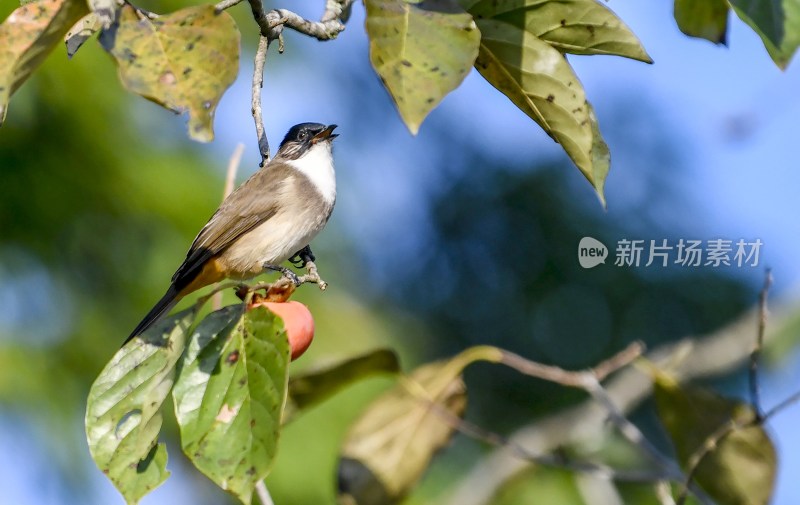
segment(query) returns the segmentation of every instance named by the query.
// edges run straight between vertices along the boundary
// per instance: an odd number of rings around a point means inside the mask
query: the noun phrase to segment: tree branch
[[[759,318],[758,310],[752,310],[738,320],[710,335],[700,338],[688,338],[676,343],[664,345],[648,353],[648,359],[660,366],[669,368],[669,373],[679,380],[711,376],[729,372],[747,362],[753,347],[753,330]],[[536,454],[550,453],[558,448],[579,442],[598,439],[606,436],[605,420],[609,412],[592,399],[581,404],[538,420],[518,430],[508,438],[511,443],[525,447],[527,451]],[[482,505],[488,501],[500,485],[528,465],[511,448],[503,446],[497,449],[477,463],[474,467],[453,490],[445,503],[464,505]],[[630,412],[651,394],[652,384],[649,378],[639,370],[630,367],[618,372],[604,384],[604,389],[621,413]],[[763,341],[767,342],[777,333],[776,329],[786,325],[791,321],[795,308],[789,305],[782,308],[773,308],[770,327],[765,330]],[[793,401],[800,401],[800,392],[767,413],[767,418]]]
[[[262,505],[275,505],[271,497],[264,481],[262,480],[256,484],[255,489],[257,495]]]
[[[265,132],[265,128],[263,120],[261,91],[263,86],[264,68],[269,47],[270,39],[263,35],[259,39],[258,47],[254,61],[254,71],[252,81],[251,108],[257,135],[259,151],[261,155],[261,161],[259,166],[262,167],[270,161],[270,149],[268,139]]]
[[[294,12],[286,9],[277,9],[266,13],[263,8],[262,0],[248,0],[255,20],[261,29],[261,34],[271,40],[278,38],[284,26],[322,41],[335,39],[345,28],[344,19],[354,0],[327,0],[326,7],[320,21],[316,22],[308,20]],[[216,10],[221,11],[241,3],[244,0],[224,0],[216,4]]]
[[[749,384],[751,400],[752,405],[755,410],[757,418],[762,419],[763,415],[760,399],[760,391],[758,377],[758,368],[761,352],[762,351],[767,319],[767,296],[772,283],[772,277],[771,272],[768,268],[765,275],[764,284],[759,296],[759,312],[757,336],[753,349],[750,355],[749,378]]]

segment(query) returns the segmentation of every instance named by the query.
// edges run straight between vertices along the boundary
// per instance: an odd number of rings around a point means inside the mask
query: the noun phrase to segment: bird
[[[335,124],[301,123],[289,129],[274,157],[229,195],[224,200],[195,238],[183,262],[176,271],[166,292],[126,339],[123,345],[143,333],[162,318],[186,295],[224,279],[246,280],[269,270],[281,271],[298,284],[298,277],[281,263],[299,258],[300,266],[315,259],[308,246],[329,221],[336,199],[336,186],[333,156],[333,145]]]

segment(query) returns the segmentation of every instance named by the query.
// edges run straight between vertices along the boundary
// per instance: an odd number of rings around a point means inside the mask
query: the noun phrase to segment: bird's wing
[[[292,169],[280,163],[273,163],[256,173],[226,198],[197,236],[189,250],[186,259],[172,278],[172,282],[177,285],[189,283],[199,272],[206,261],[219,254],[243,235],[274,216],[279,208],[277,196],[296,175]]]

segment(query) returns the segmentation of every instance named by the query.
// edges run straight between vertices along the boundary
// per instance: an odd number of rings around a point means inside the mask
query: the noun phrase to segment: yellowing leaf
[[[562,52],[577,54],[602,55],[616,55],[630,58],[649,63],[652,61],[633,32],[611,10],[594,0],[477,0],[463,0],[469,4],[468,10],[477,19],[493,19],[507,23],[525,31],[548,43]]]
[[[136,12],[134,8],[127,4],[120,10],[113,26],[101,34],[100,41],[104,48],[112,54],[118,64],[120,80],[129,90],[178,113],[189,112],[189,137],[204,143],[213,139],[213,116],[221,96],[234,81],[238,72],[240,34],[233,19],[225,12],[218,13],[212,4],[190,7],[152,20]]]
[[[43,61],[73,24],[88,11],[84,0],[38,0],[17,8],[0,26],[0,125],[2,125],[7,112],[8,102],[11,96]]]
[[[372,402],[351,428],[344,443],[339,466],[340,501],[362,505],[385,505],[395,503],[403,498],[426,470],[435,452],[450,440],[455,429],[442,412],[457,418],[462,415],[466,405],[466,391],[461,376],[462,369],[470,362],[466,352],[451,360],[428,364],[418,368],[407,379]]]
[[[191,308],[165,320],[121,348],[100,374],[92,386],[89,394],[85,423],[90,452],[96,464],[111,481],[129,503],[136,503],[146,494],[164,482],[169,475],[166,466],[167,455],[165,446],[156,442],[163,421],[159,410],[175,379],[175,367],[184,349],[187,331],[196,315]]]
[[[87,40],[101,29],[101,24],[96,14],[90,13],[77,22],[67,33],[64,38],[67,50],[68,57],[72,57],[85,42]]]
[[[695,480],[714,500],[722,505],[767,505],[774,486],[777,465],[775,449],[769,437],[761,425],[753,423],[755,416],[753,409],[748,405],[718,396],[710,391],[678,384],[666,375],[658,374],[655,380],[655,396],[659,417],[666,428],[674,445],[680,462],[688,472],[690,465],[697,464]],[[696,463],[699,452],[720,429],[733,423],[738,426],[718,441],[715,447]]]
[[[726,44],[727,24],[729,12],[728,0],[706,0],[702,1],[692,0],[675,0],[674,7],[674,16],[681,31],[687,35],[706,39],[717,44]]]
[[[472,17],[451,0],[427,0],[417,3],[400,0],[365,0],[367,13],[366,27],[370,42],[370,61],[391,95],[403,120],[412,134],[416,134],[422,122],[434,107],[451,91],[459,86],[468,73],[476,58],[480,36]]]
[[[562,54],[547,43],[528,32],[504,22],[492,20],[479,20],[478,25],[482,34],[480,50],[475,66],[484,78],[505,95],[518,107],[541,126],[555,141],[559,143],[595,189],[600,198],[604,202],[603,188],[610,164],[608,149],[601,137],[594,113],[585,96],[581,83]]]
[[[186,353],[181,361],[180,372],[173,391],[175,410],[181,434],[182,449],[195,466],[218,485],[236,496],[244,503],[249,503],[256,484],[268,474],[276,453],[282,413],[286,399],[290,353],[289,344],[280,319],[262,306],[245,313],[244,304],[224,308],[209,315],[196,328]]]

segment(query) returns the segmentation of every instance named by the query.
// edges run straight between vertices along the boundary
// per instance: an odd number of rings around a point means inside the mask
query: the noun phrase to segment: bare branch
[[[691,455],[687,463],[689,471],[684,482],[677,500],[676,505],[684,505],[687,500],[690,486],[702,461],[711,453],[717,449],[718,445],[723,439],[736,430],[744,427],[748,424],[759,423],[758,418],[752,421],[744,424],[731,420],[721,426],[705,439],[704,443]]]
[[[662,505],[676,505],[676,504],[672,495],[672,490],[669,482],[663,480],[656,483],[654,490],[657,498]]]
[[[537,363],[509,351],[500,350],[502,355],[500,362],[524,374],[566,386],[585,389],[587,377],[594,380],[602,380],[615,371],[625,367],[641,355],[644,350],[644,345],[640,342],[634,342],[617,354],[588,371],[568,371],[559,367]]]
[[[759,296],[759,304],[758,308],[759,312],[757,336],[755,344],[750,355],[749,380],[751,403],[759,419],[763,418],[763,413],[760,400],[760,390],[758,378],[758,369],[760,357],[762,351],[767,320],[767,296],[772,283],[772,277],[771,272],[768,268],[765,275],[764,284]]]
[[[245,0],[225,0],[221,1],[215,5],[215,9],[218,11],[222,11],[229,8],[234,6],[240,3]]]
[[[257,495],[262,505],[274,505],[274,503],[265,484],[263,479],[256,484],[255,489]]]
[[[589,474],[603,479],[616,481],[644,483],[662,480],[669,477],[660,472],[646,469],[637,470],[617,469],[605,464],[590,462],[568,460],[565,456],[559,453],[547,454],[535,454],[499,434],[481,427],[456,415],[439,403],[421,394],[418,390],[407,387],[406,390],[420,401],[427,404],[431,411],[454,429],[471,438],[498,447],[506,447],[522,460],[548,467]]]
[[[335,39],[345,28],[343,19],[354,0],[327,0],[326,9],[322,16],[320,21],[316,22],[308,20],[294,12],[286,9],[271,10],[268,14],[264,11],[262,0],[248,0],[254,18],[261,30],[261,34],[271,40],[278,38],[284,26],[322,41]],[[217,10],[223,10],[241,2],[243,0],[224,0],[216,5]]]
[[[729,372],[746,361],[753,347],[753,332],[758,316],[757,311],[751,311],[735,322],[704,338],[688,338],[676,343],[664,345],[648,353],[648,358],[661,367],[668,367],[671,374],[681,381]],[[601,439],[607,436],[604,421],[609,414],[592,399],[581,404],[539,419],[510,435],[509,440],[535,454],[551,453],[561,446]],[[501,484],[521,470],[529,463],[519,458],[513,450],[504,446],[498,448],[485,458],[481,459],[459,484],[455,486],[445,503],[456,505],[477,505],[487,502]],[[652,384],[647,374],[632,366],[619,371],[604,384],[604,389],[622,412],[629,412],[650,395]],[[765,333],[765,343],[776,334],[775,328],[781,328],[793,320],[794,305],[771,308],[770,326]],[[800,392],[794,399],[800,402]],[[674,358],[679,355],[683,357],[678,360]]]
[[[800,390],[791,395],[787,398],[782,401],[777,405],[771,409],[764,415],[762,420],[765,421],[769,419],[781,411],[795,403],[800,401]]]
[[[269,47],[270,39],[263,35],[259,39],[258,47],[254,61],[254,70],[252,82],[251,110],[255,124],[258,142],[259,151],[261,156],[260,168],[270,161],[270,149],[268,139],[266,135],[263,119],[261,91],[263,86],[264,68]]]
[[[266,17],[268,25],[271,28],[281,25],[288,27],[296,31],[315,38],[321,41],[325,41],[335,39],[341,32],[345,30],[345,24],[337,17],[333,17],[332,11],[328,11],[323,15],[323,19],[330,18],[324,21],[316,22],[304,19],[299,15],[286,9],[278,9],[269,12]],[[343,5],[350,5],[350,1],[345,0],[340,3]]]

